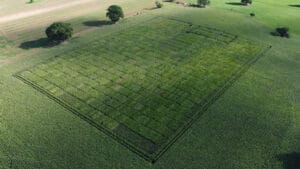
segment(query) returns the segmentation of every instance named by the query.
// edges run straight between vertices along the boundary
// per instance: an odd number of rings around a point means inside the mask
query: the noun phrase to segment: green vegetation
[[[289,28],[285,27],[278,27],[280,28],[276,28],[276,30],[270,33],[274,36],[277,36],[289,38],[290,37],[289,32]]]
[[[210,4],[210,0],[198,0],[198,5],[201,7],[205,7]]]
[[[49,41],[58,43],[66,40],[72,37],[73,31],[73,27],[72,29],[71,24],[67,23],[59,22],[55,22],[47,28],[45,32],[46,32],[47,38],[48,36]]]
[[[116,22],[120,20],[122,18],[124,18],[124,14],[122,8],[120,6],[116,5],[114,5],[110,6],[107,10],[107,12],[106,16],[110,18],[111,21],[115,23]]]
[[[115,137],[122,140],[120,142],[130,146],[148,159],[156,160],[166,148],[192,121],[226,89],[226,85],[238,76],[243,69],[260,55],[261,48],[249,42],[239,39],[232,35],[212,29],[194,25],[170,19],[157,18],[141,26],[137,26],[92,42],[73,51],[65,54],[21,73],[17,76],[50,96],[63,105],[68,107],[72,111],[78,112],[82,117],[98,127],[103,128]],[[228,51],[235,51],[235,55]]]
[[[252,0],[241,0],[241,3],[246,4],[244,5],[252,4]]]
[[[0,58],[6,58],[10,57],[15,56],[16,52],[12,52],[11,49],[13,48],[14,44],[14,42],[5,37],[1,37],[0,35]]]
[[[99,3],[93,1],[86,4],[78,5],[73,7],[48,13],[41,14],[26,18],[9,22],[0,23],[0,36],[6,38],[11,42],[5,50],[5,55],[1,51],[0,59],[4,59],[13,57],[17,55],[26,55],[24,56],[32,55],[33,51],[29,49],[44,49],[49,47],[45,34],[45,29],[55,21],[64,21],[71,24],[74,29],[74,36],[78,36],[82,32],[91,29],[91,25],[104,25],[98,19],[106,21],[106,9],[114,2],[110,1],[104,1],[99,8]],[[32,5],[27,4],[22,1],[8,0],[0,1],[1,10],[0,15],[8,15],[8,13],[16,13],[20,12],[22,13],[27,11],[31,12],[35,10],[40,10],[46,7],[57,6],[55,5],[62,6],[61,0],[45,0],[38,1]],[[129,0],[120,4],[126,13],[131,13],[149,6],[153,7],[154,1],[140,0],[139,3],[135,3],[136,0]],[[65,0],[72,3],[77,1]],[[5,35],[1,33],[5,31]]]
[[[156,1],[155,4],[157,8],[162,8],[163,6],[163,5],[160,1]]]
[[[10,64],[2,64],[2,58],[8,56],[1,51],[9,52],[1,47],[0,63],[0,168],[86,168],[90,169],[99,168],[157,169],[190,168],[208,169],[212,168],[249,169],[263,168],[268,169],[299,169],[300,135],[299,93],[300,89],[299,72],[300,17],[296,1],[292,0],[275,1],[271,0],[255,0],[251,6],[240,5],[240,1],[216,0],[211,3],[210,8],[204,9],[188,8],[172,3],[168,3],[160,10],[145,10],[142,15],[126,18],[115,25],[100,26],[96,30],[84,23],[91,21],[105,20],[105,10],[111,4],[99,5],[97,12],[63,19],[67,22],[72,24],[76,38],[72,38],[68,44],[56,46],[52,48],[36,48],[28,50],[19,49],[22,56],[12,57]],[[165,153],[156,163],[152,164],[133,153],[124,146],[72,113],[67,109],[11,75],[21,71],[35,70],[44,64],[55,63],[55,60],[68,65],[72,60],[70,54],[79,53],[74,56],[74,64],[80,62],[79,66],[86,66],[92,56],[82,56],[80,48],[83,47],[82,53],[90,53],[84,48],[96,50],[94,55],[103,58],[107,53],[100,54],[99,50],[115,54],[106,58],[113,59],[120,59],[119,52],[127,50],[128,44],[124,43],[112,49],[109,45],[95,47],[91,44],[102,44],[101,40],[109,38],[123,39],[125,35],[121,37],[115,36],[128,29],[137,28],[158,16],[170,17],[204,27],[215,28],[229,34],[238,35],[238,39],[229,45],[239,46],[239,39],[251,39],[258,47],[261,43],[272,45],[272,49],[262,57],[212,104],[195,122]],[[57,18],[62,15],[66,16],[67,9],[62,12],[58,12],[26,19],[9,23],[1,23],[1,38],[7,43],[6,47],[12,50],[22,42],[33,41],[38,42],[38,38],[45,38],[44,32],[49,22],[46,18]],[[121,5],[127,17],[131,13],[136,14],[135,9],[140,9],[154,7],[154,1],[134,0],[128,0],[125,5]],[[137,45],[137,55],[131,63],[124,62],[124,64],[134,65],[136,59],[141,64],[141,53],[146,53],[142,47],[147,46],[150,42],[143,37],[149,37],[145,29],[137,32],[145,32],[135,40],[149,42]],[[0,3],[3,7],[0,13],[6,13],[9,8],[7,4],[14,4],[12,10],[21,10],[19,3],[29,7],[38,6],[50,1],[42,1],[33,5],[25,5],[24,1],[3,0]],[[287,26],[291,35],[289,39],[271,36],[270,32],[281,26]],[[203,43],[190,45],[201,46],[199,50],[194,50],[203,56],[202,49],[206,48],[205,43],[214,44],[213,40],[208,40]],[[172,55],[176,55],[176,51],[182,52],[186,57],[185,46],[179,46]],[[77,14],[86,8],[80,6],[80,10],[74,7],[69,10]],[[108,61],[100,63],[96,70],[103,69],[105,65],[110,65]],[[225,50],[226,57],[231,53],[236,56],[241,56],[235,51]],[[211,70],[215,63],[207,65],[207,70]],[[78,71],[78,65],[74,65],[72,70]],[[252,12],[257,15],[252,18],[248,15]],[[49,71],[55,70],[55,65],[50,67]],[[144,56],[151,61],[150,54]],[[171,33],[178,30],[173,26]],[[87,79],[81,76],[83,84]],[[230,4],[225,2],[235,2],[239,4]],[[72,83],[80,88],[80,84]],[[84,58],[88,60],[75,61]],[[82,30],[89,30],[82,34]],[[194,55],[190,58],[199,58]],[[111,77],[105,74],[104,78]],[[181,58],[179,53],[176,57]],[[216,58],[214,54],[212,60]],[[80,32],[80,36],[76,36]]]

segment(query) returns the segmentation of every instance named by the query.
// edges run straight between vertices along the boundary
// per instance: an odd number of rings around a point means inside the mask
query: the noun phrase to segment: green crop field
[[[231,84],[242,71],[262,55],[262,47],[232,35],[217,30],[175,20],[162,18],[155,18],[144,24],[132,27],[91,42],[75,50],[57,56],[53,59],[17,74],[16,76],[45,93],[98,128],[104,129],[120,141],[150,160],[155,160],[178,136],[201,113]]]
[[[300,52],[299,48],[300,40],[300,3],[296,0],[253,0],[253,4],[247,6],[241,5],[239,0],[211,0],[211,4],[205,8],[185,7],[180,4],[164,2],[162,9],[154,9],[154,0],[92,0],[88,3],[7,22],[2,21],[6,16],[58,6],[75,2],[71,0],[40,0],[30,5],[24,0],[2,0],[0,6],[0,169],[11,169],[173,169],[299,169],[300,153]],[[54,21],[70,22],[74,29],[74,37],[58,46],[47,46],[45,33],[45,28]],[[111,4],[119,4],[124,10],[125,18],[116,24],[107,24],[106,9]],[[280,26],[289,27],[290,38],[274,37],[270,33]],[[185,0],[194,3],[197,0]],[[256,13],[253,18],[249,13]]]

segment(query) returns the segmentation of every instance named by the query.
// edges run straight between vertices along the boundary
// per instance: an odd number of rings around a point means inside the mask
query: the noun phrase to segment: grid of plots
[[[167,18],[155,18],[145,24],[134,26],[107,36],[99,36],[99,40],[93,41],[85,45],[18,73],[16,76],[50,97],[99,129],[110,135],[118,141],[145,158],[152,161],[156,160],[203,111],[205,107],[213,102],[220,93],[225,90],[224,86],[256,58],[257,58],[262,48],[253,43],[224,32]]]

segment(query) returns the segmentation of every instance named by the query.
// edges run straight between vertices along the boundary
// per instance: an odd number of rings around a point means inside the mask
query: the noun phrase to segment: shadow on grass
[[[47,48],[55,46],[56,45],[51,45],[48,40],[47,38],[41,38],[36,40],[30,41],[29,41],[21,43],[19,47],[23,49],[41,48]]]
[[[285,154],[281,154],[276,156],[277,159],[283,162],[284,168],[287,169],[300,169],[300,153],[294,152],[293,153]]]
[[[152,7],[148,8],[144,8],[143,10],[151,10],[160,9],[157,7]]]
[[[110,21],[104,20],[100,20],[102,21],[89,21],[83,22],[83,25],[88,26],[95,27],[99,27],[107,25],[111,25],[114,24]]]
[[[293,7],[299,7],[300,9],[300,3],[299,5],[293,4],[288,6]]]
[[[229,5],[242,6],[246,6],[242,3],[238,2],[228,2],[225,4]]]

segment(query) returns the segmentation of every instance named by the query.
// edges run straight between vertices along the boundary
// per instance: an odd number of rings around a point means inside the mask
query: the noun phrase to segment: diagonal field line
[[[32,11],[22,12],[10,15],[0,17],[0,23],[4,23],[21,19],[37,15],[48,13],[50,12],[59,10],[75,6],[83,4],[94,1],[96,0],[78,0],[76,1],[70,2],[66,4],[59,5],[51,7],[39,9]]]

